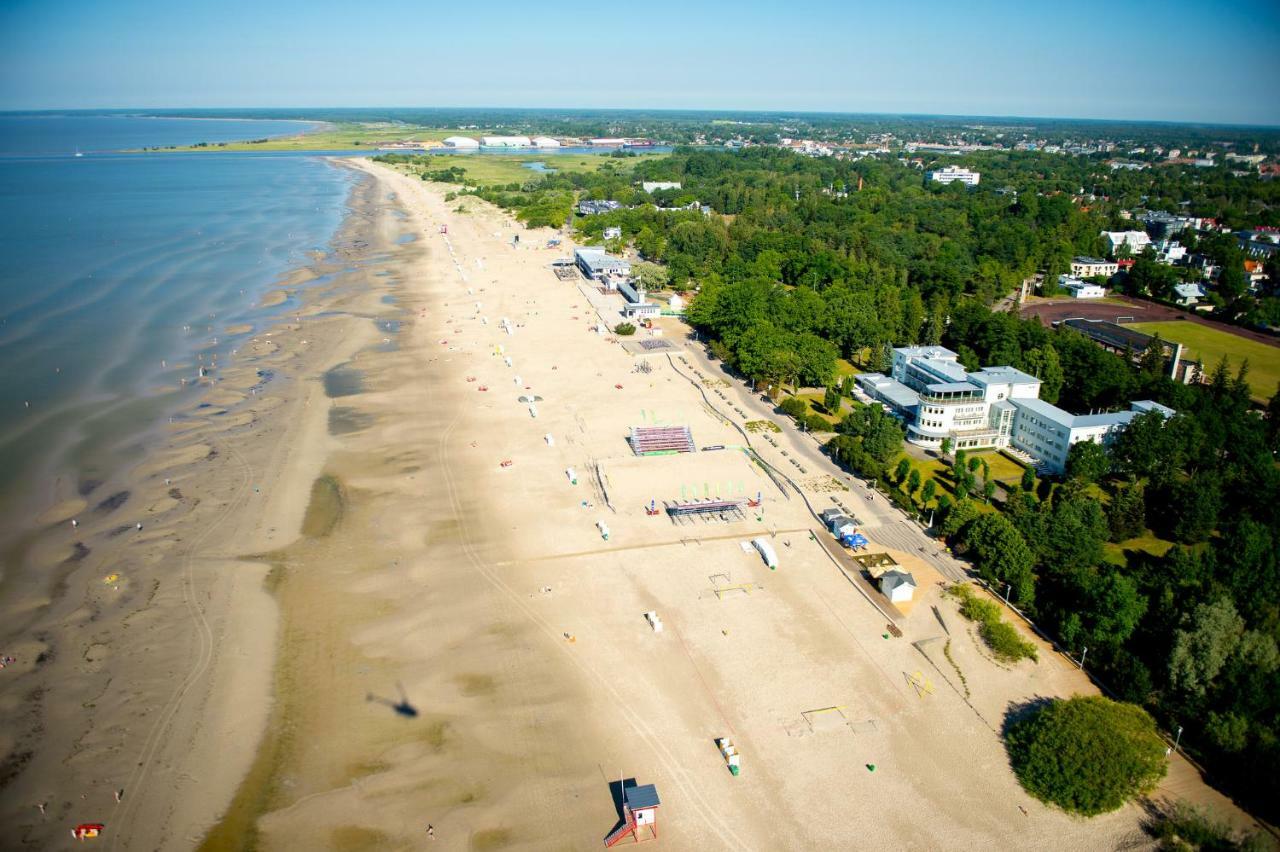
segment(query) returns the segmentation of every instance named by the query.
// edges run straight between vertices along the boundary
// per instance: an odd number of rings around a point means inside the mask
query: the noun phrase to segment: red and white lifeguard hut
[[[604,840],[605,847],[613,847],[629,834],[635,844],[658,838],[656,815],[660,801],[654,784],[629,787],[623,789],[623,823]]]

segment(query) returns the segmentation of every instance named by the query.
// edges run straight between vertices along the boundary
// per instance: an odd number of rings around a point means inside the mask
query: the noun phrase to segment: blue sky
[[[537,3],[400,0],[332,3],[327,0],[0,0],[0,109],[131,107],[342,106],[479,106],[760,109],[1041,116],[1280,124],[1280,4],[1273,0],[1194,2],[1187,0],[1048,3],[1043,0],[1016,2],[754,2],[581,2]]]

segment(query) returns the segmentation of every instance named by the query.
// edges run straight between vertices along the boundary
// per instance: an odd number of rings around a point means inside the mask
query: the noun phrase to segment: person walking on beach
[[[427,833],[430,840],[434,840],[434,830],[433,825],[429,824],[427,827]]]

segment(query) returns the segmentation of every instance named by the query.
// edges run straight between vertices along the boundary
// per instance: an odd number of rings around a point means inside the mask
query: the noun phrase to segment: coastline
[[[274,654],[275,604],[263,588],[269,566],[242,557],[270,549],[299,524],[327,439],[322,385],[312,378],[376,336],[361,304],[356,315],[340,311],[365,291],[353,279],[368,270],[357,269],[305,289],[299,309],[245,341],[197,397],[188,397],[140,465],[94,494],[95,507],[73,498],[46,510],[31,542],[30,559],[61,574],[52,596],[10,600],[7,623],[31,622],[4,650],[19,659],[5,670],[0,712],[9,721],[0,737],[0,785],[5,791],[0,813],[20,843],[48,848],[69,822],[107,822],[113,847],[181,847],[198,838],[224,808],[251,762],[267,716]],[[373,249],[358,214],[373,207],[370,181],[352,186],[349,215],[332,242],[332,254],[287,277],[318,279],[358,266]]]

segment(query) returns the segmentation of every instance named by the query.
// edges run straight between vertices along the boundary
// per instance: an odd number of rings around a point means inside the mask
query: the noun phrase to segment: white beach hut
[[[908,572],[900,570],[891,570],[882,575],[880,579],[881,592],[888,598],[891,603],[899,603],[912,601],[917,584],[912,575]]]

